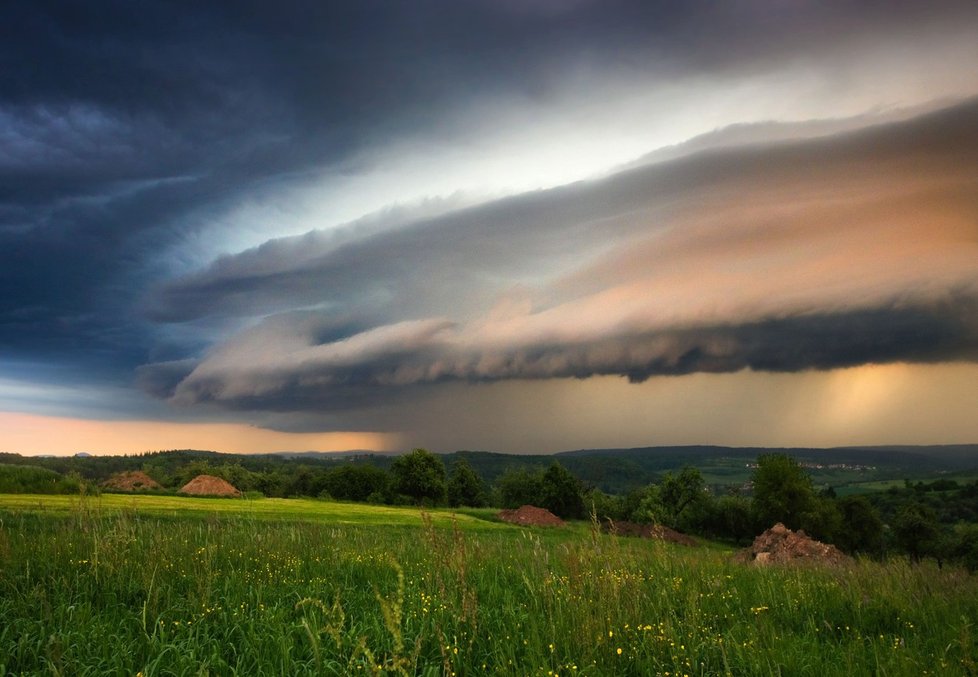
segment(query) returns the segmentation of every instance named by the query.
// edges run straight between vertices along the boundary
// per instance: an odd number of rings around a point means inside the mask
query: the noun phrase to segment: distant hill
[[[609,493],[623,493],[659,480],[664,473],[677,471],[687,465],[698,467],[708,483],[718,488],[742,486],[750,479],[757,456],[767,453],[787,453],[805,466],[817,485],[838,487],[861,482],[930,478],[944,474],[978,469],[978,445],[840,447],[836,448],[777,448],[693,445],[610,449],[582,449],[550,455],[516,455],[487,451],[458,451],[441,455],[449,469],[457,459],[464,459],[489,484],[510,469],[543,469],[557,460],[586,484]],[[239,465],[249,471],[290,475],[302,472],[315,472],[351,463],[365,463],[388,469],[398,454],[371,452],[294,452],[246,455],[197,450],[174,450],[122,456],[26,457],[15,454],[0,453],[0,463],[43,467],[63,475],[74,472],[86,479],[100,482],[119,472],[144,469],[161,478],[176,478],[184,467],[196,462]]]
[[[581,464],[579,477],[595,473],[592,469],[609,462],[619,467],[629,463],[635,468],[636,478],[652,478],[687,465],[699,468],[709,483],[716,485],[738,485],[748,480],[758,456],[770,453],[783,453],[793,457],[806,467],[816,484],[836,486],[858,481],[928,477],[936,474],[978,469],[978,445],[966,445],[837,447],[833,448],[801,448],[729,447],[704,445],[649,447],[621,449],[585,449],[559,453],[554,456],[570,469],[575,463]]]

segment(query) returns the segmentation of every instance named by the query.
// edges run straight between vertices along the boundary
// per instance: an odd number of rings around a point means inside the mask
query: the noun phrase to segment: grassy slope
[[[0,674],[280,674],[719,675],[975,674],[978,580],[961,572],[894,564],[856,563],[844,569],[754,569],[732,563],[728,549],[690,549],[600,535],[579,524],[567,530],[522,529],[462,516],[433,511],[428,521],[416,510],[305,501],[245,501],[147,496],[108,496],[84,502],[56,497],[1,496],[0,501]]]
[[[21,511],[58,515],[67,515],[81,510],[108,515],[123,512],[135,512],[141,515],[159,517],[238,517],[258,520],[314,522],[351,525],[422,526],[422,511],[416,508],[409,508],[323,501],[308,499],[283,499],[265,498],[256,500],[144,494],[105,494],[95,497],[85,497],[56,495],[0,494],[0,510]],[[449,525],[454,519],[462,529],[470,530],[499,529],[502,524],[489,520],[494,511],[467,509],[463,512],[436,509],[424,511],[437,525]]]

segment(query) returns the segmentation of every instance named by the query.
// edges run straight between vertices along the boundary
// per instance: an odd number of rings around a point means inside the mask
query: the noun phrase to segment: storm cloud
[[[338,238],[316,233],[269,243],[162,287],[155,312],[173,321],[223,311],[256,314],[307,304],[304,314],[276,314],[213,349],[171,392],[177,403],[220,402],[232,407],[327,410],[400,397],[401,389],[442,383],[619,375],[638,382],[654,376],[743,370],[796,371],[899,361],[932,362],[976,359],[978,351],[978,104],[974,101],[911,120],[813,140],[725,149],[624,171],[603,179],[515,197],[421,221],[399,230]]]
[[[506,407],[492,392],[558,392],[559,387],[710,373],[803,373],[870,364],[975,361],[978,121],[978,5],[972,2],[641,2],[633,0],[306,3],[40,2],[6,7],[0,33],[0,402],[11,411],[86,417],[243,421],[309,430],[402,430],[413,419],[437,428],[437,409],[450,399]]]

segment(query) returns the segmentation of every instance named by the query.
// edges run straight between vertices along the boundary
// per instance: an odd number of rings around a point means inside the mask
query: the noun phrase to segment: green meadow
[[[96,496],[0,494],[0,511],[25,511],[41,515],[107,517],[129,514],[133,516],[196,519],[230,518],[238,522],[257,521],[310,522],[338,525],[422,526],[422,513],[417,509],[295,498],[278,498],[240,499],[196,497],[160,494],[103,494]],[[499,529],[504,526],[491,518],[496,511],[466,508],[455,512],[440,510],[428,511],[426,518],[440,526],[456,524],[467,530]]]
[[[857,561],[843,568],[752,568],[731,561],[732,549],[710,543],[694,548],[603,535],[584,522],[560,529],[522,528],[494,522],[489,511],[448,512],[299,500],[246,500],[107,495],[92,497],[2,495],[0,499],[0,674],[99,675],[351,675],[966,675],[978,673],[978,579],[961,570],[922,563]]]

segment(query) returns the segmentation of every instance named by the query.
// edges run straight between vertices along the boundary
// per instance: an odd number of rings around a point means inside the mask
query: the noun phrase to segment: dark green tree
[[[950,554],[952,558],[968,569],[972,573],[978,572],[978,524],[959,524],[954,529],[951,536],[952,549]]]
[[[923,557],[935,553],[940,535],[940,530],[935,511],[929,507],[914,501],[906,504],[899,510],[894,521],[893,528],[898,544],[908,555],[913,562],[920,562]]]
[[[751,502],[745,497],[737,495],[722,495],[710,503],[703,530],[706,534],[718,538],[744,544],[749,543],[757,533],[751,507]]]
[[[824,542],[835,543],[842,527],[842,517],[836,502],[828,497],[816,495],[812,511],[803,516],[802,528],[811,536]]]
[[[659,517],[655,521],[674,529],[691,530],[696,529],[705,517],[704,510],[709,497],[705,490],[705,483],[699,470],[686,465],[678,474],[666,473],[654,492],[650,492],[650,497],[659,504],[649,512]]]
[[[498,497],[497,501],[500,507],[512,509],[518,508],[524,505],[535,505],[539,503],[542,492],[542,473],[538,470],[531,470],[527,468],[511,468],[498,477],[495,483],[495,489]]]
[[[462,506],[477,507],[484,507],[488,501],[488,493],[484,482],[465,460],[460,458],[454,464],[448,481],[447,492],[449,506],[455,507]]]
[[[246,469],[239,463],[225,463],[221,468],[221,476],[239,490],[243,492],[248,491],[253,491],[256,487],[256,481],[255,474]]]
[[[841,518],[841,525],[835,543],[846,552],[853,554],[862,553],[881,558],[883,551],[883,526],[879,513],[865,496],[847,496],[837,501],[837,505]]]
[[[761,455],[758,459],[758,466],[753,475],[753,506],[757,521],[766,528],[780,522],[791,529],[811,528],[812,517],[817,511],[817,497],[811,479],[800,465],[790,456],[778,453]]]
[[[567,519],[581,519],[585,517],[586,510],[583,498],[583,488],[579,480],[558,462],[554,461],[542,476],[541,483],[540,507],[544,507],[559,517]]]
[[[586,510],[589,514],[593,513],[599,521],[611,520],[616,522],[629,519],[630,515],[626,512],[625,497],[617,495],[612,495],[606,494],[598,489],[593,489],[584,496]]]
[[[388,493],[390,479],[387,472],[369,463],[349,463],[327,471],[322,480],[322,492],[335,499],[343,501],[366,501],[373,496],[382,496]]]
[[[441,458],[424,449],[416,448],[409,453],[396,458],[391,467],[391,473],[394,491],[408,497],[416,504],[435,505],[444,503],[446,495],[446,473],[444,463]]]
[[[319,492],[315,490],[316,482],[315,472],[311,468],[304,466],[299,466],[295,471],[290,474],[288,480],[288,484],[285,491],[287,496],[314,496]]]

